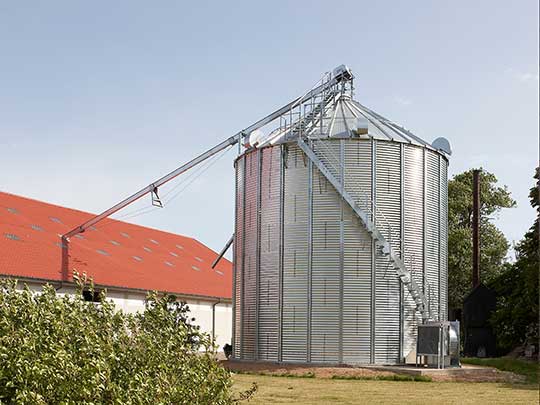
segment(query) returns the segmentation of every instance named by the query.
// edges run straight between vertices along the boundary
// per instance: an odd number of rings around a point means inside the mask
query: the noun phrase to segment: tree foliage
[[[469,170],[453,177],[448,183],[449,205],[448,219],[449,223],[448,258],[449,286],[449,308],[461,308],[465,296],[470,292],[472,283],[472,226],[473,204],[472,194],[473,190],[473,170]],[[505,258],[508,252],[509,244],[503,233],[492,222],[494,216],[503,208],[510,208],[516,204],[506,186],[501,187],[497,185],[497,179],[495,175],[483,170],[480,173],[480,247],[481,251],[480,262],[480,280],[486,284],[502,273],[505,268]]]
[[[516,247],[516,262],[512,265],[499,277],[492,283],[492,287],[498,292],[497,308],[492,318],[498,344],[503,349],[510,350],[517,346],[525,344],[537,344],[539,339],[539,272],[540,266],[539,253],[540,245],[539,234],[540,200],[539,196],[540,182],[540,168],[537,168],[535,176],[537,183],[530,191],[529,197],[532,205],[537,210],[537,217],[533,225]]]
[[[81,295],[83,283],[79,283],[79,294],[59,296],[51,285],[46,285],[40,293],[33,292],[26,287],[21,291],[14,280],[0,280],[0,403],[65,404],[228,404],[233,403],[230,374],[215,361],[215,349],[211,338],[190,323],[188,307],[170,296],[158,297],[155,293],[149,294],[144,312],[132,315],[121,312],[103,294],[101,303],[85,302]]]

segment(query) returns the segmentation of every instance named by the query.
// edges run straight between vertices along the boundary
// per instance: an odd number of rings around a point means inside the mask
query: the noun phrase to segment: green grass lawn
[[[462,363],[469,364],[494,367],[504,371],[508,371],[527,376],[527,382],[531,384],[538,384],[539,378],[539,370],[540,368],[538,363],[509,358],[507,357],[503,357],[499,358],[461,358]]]
[[[345,380],[314,378],[296,378],[240,374],[234,374],[235,389],[239,391],[249,388],[253,382],[257,383],[258,389],[253,398],[249,401],[249,405],[264,404],[308,404],[312,405],[329,404],[337,405],[342,404],[473,404],[538,404],[538,387],[531,384],[476,383],[391,381],[369,380]]]

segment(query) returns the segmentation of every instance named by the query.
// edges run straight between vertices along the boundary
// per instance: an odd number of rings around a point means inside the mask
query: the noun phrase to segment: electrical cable
[[[206,160],[203,165],[199,166],[196,170],[190,173],[177,185],[163,195],[163,204],[164,206],[176,198],[196,180],[216,163],[230,150],[232,146],[229,146],[219,153]],[[115,218],[117,220],[121,219],[125,220],[135,218],[162,208],[153,206],[151,207],[143,207]],[[166,201],[165,198],[178,188],[181,184],[185,186],[182,188]],[[115,222],[111,221],[95,229],[102,229],[106,226]]]

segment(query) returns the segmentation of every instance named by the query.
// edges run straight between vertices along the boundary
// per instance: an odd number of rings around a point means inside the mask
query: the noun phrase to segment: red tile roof
[[[54,281],[72,280],[73,272],[85,273],[93,278],[96,285],[164,291],[180,294],[225,298],[230,299],[232,286],[232,264],[223,258],[214,271],[210,265],[218,254],[193,238],[165,232],[111,219],[105,219],[83,233],[71,238],[67,251],[61,244],[61,235],[92,217],[92,214],[50,204],[6,193],[0,192],[0,274],[19,277],[43,279]],[[63,252],[68,253],[67,266],[62,266]]]

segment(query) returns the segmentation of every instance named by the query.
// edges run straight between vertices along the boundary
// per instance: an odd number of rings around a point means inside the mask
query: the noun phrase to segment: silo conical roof
[[[426,147],[433,148],[430,143],[413,134],[412,132],[377,113],[357,101],[346,95],[342,94],[332,103],[325,109],[321,120],[310,131],[309,136],[316,138],[342,138],[357,137],[372,138],[380,140],[389,140],[413,144]]]

